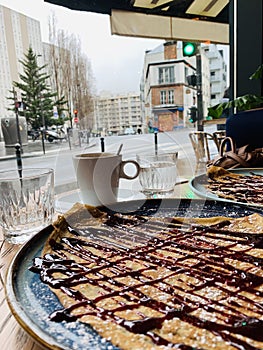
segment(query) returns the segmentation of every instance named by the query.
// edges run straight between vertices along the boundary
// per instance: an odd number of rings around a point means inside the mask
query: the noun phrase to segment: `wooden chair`
[[[218,151],[218,147],[214,137],[212,134],[202,131],[198,131],[194,132],[190,132],[189,135],[196,159],[196,164],[195,173],[197,173],[199,169],[204,171],[206,163],[212,159],[211,154],[215,153],[215,155]],[[202,165],[202,169],[200,169],[201,167]]]
[[[226,136],[226,131],[224,130],[219,130],[214,132],[213,133],[214,141],[216,144],[218,150],[219,152],[220,145],[222,141]]]

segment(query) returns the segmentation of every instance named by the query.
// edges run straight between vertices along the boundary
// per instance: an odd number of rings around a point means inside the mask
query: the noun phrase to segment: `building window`
[[[169,66],[171,67],[165,67],[159,68],[159,84],[168,83],[174,83],[175,81],[174,70],[174,66]]]
[[[166,91],[160,91],[160,100],[161,104],[166,104]]]
[[[173,104],[174,102],[174,90],[169,90],[168,93],[168,102],[169,104]]]

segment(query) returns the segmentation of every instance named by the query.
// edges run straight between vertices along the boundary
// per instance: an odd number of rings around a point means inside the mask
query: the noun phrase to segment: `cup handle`
[[[120,173],[119,177],[122,178],[132,180],[136,178],[139,174],[140,170],[140,166],[136,161],[132,160],[128,160],[126,161],[122,161],[121,164],[120,169]],[[136,174],[132,176],[126,174],[124,170],[125,165],[131,163],[136,167]]]

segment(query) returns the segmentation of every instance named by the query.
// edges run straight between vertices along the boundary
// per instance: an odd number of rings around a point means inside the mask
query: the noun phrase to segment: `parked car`
[[[135,134],[135,132],[133,128],[131,126],[130,128],[126,128],[124,132],[124,135],[131,135]]]

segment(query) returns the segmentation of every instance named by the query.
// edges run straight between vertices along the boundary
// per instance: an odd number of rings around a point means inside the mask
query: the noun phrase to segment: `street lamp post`
[[[45,142],[44,144],[45,138],[45,130],[46,132],[45,120],[43,112],[42,99],[42,95],[39,95],[40,105],[41,114],[42,122],[42,132],[41,130],[42,136],[42,144],[43,154],[45,154]]]
[[[69,86],[69,113],[70,125],[71,129],[73,129],[72,116],[72,98],[71,89]]]
[[[22,143],[20,130],[19,121],[19,114],[18,110],[19,106],[19,102],[17,100],[17,94],[14,88],[13,91],[14,97],[15,109],[16,121],[17,137],[18,142],[20,145],[20,150],[22,154],[23,152]]]

